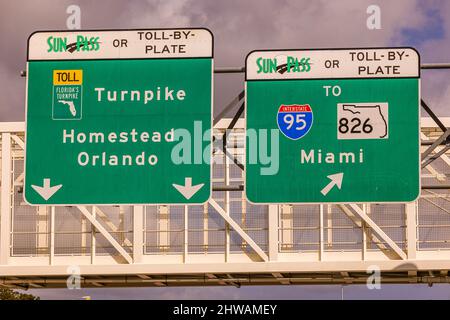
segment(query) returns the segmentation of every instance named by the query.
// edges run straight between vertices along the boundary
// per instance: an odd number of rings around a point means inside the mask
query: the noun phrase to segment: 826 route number
[[[350,129],[350,133],[359,133],[363,132],[368,134],[372,132],[373,131],[373,127],[370,123],[370,118],[365,119],[361,127],[362,120],[359,118],[351,118],[350,121],[350,126],[349,123],[349,119],[347,118],[340,118],[339,122],[339,126],[338,129],[340,133],[345,134],[349,132]]]
[[[359,102],[355,103],[337,103],[337,138],[341,140],[364,139],[388,139],[388,103],[384,102],[362,103]]]

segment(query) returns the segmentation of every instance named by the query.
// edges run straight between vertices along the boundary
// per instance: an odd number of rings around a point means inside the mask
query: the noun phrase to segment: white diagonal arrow
[[[50,179],[48,178],[44,178],[43,181],[43,186],[31,185],[34,190],[46,201],[54,195],[62,186],[62,184],[56,185],[52,187],[50,187]]]
[[[331,180],[321,191],[321,192],[325,197],[331,189],[335,186],[337,186],[338,189],[341,189],[342,182],[344,173],[335,173],[337,174],[333,174],[326,177]]]
[[[184,187],[183,185],[173,184],[171,185],[174,187],[188,200],[204,186],[204,183],[192,186],[192,177],[186,177]]]

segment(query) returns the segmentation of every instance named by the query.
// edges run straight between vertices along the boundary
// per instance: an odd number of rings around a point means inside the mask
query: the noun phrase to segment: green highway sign
[[[207,29],[175,29],[38,32],[31,35],[28,42],[26,136],[25,177],[24,197],[28,203],[36,205],[124,204],[183,204],[204,203],[209,199],[211,188],[211,143],[213,75],[213,36]]]
[[[246,63],[246,194],[249,201],[256,203],[338,203],[361,202],[408,202],[416,199],[420,192],[420,170],[419,145],[420,62],[419,54],[413,48],[368,48],[364,49],[286,50],[274,51],[253,51],[247,56]]]

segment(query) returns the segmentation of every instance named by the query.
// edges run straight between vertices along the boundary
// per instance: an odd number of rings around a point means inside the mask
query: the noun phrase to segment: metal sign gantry
[[[220,285],[301,284],[310,283],[337,284],[365,283],[373,266],[379,267],[382,282],[395,283],[449,283],[450,251],[449,184],[448,179],[450,162],[447,144],[450,119],[437,117],[423,100],[421,105],[433,117],[421,119],[422,195],[416,202],[405,204],[321,205],[288,205],[284,204],[256,205],[247,202],[243,194],[244,123],[242,119],[244,91],[225,108],[222,115],[238,106],[238,111],[233,119],[215,119],[214,177],[213,197],[207,206],[119,206],[29,207],[23,200],[24,123],[4,123],[0,124],[1,140],[0,258],[0,286],[26,288],[66,287],[68,279],[76,268],[79,273],[82,287],[123,286],[145,286]],[[243,68],[224,68],[216,71],[220,73],[243,72]],[[432,64],[421,68],[449,68],[450,66]]]

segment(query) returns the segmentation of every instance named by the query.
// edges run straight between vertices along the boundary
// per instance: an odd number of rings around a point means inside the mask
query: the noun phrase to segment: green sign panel
[[[30,37],[28,50],[26,136],[25,199],[30,204],[68,205],[85,204],[164,204],[203,203],[209,199],[211,180],[211,128],[212,106],[213,44],[212,34],[207,29],[175,29],[171,30],[129,30],[109,31],[37,32]]]
[[[249,54],[246,63],[246,192],[248,200],[255,203],[332,203],[367,202],[408,202],[417,199],[420,190],[419,127],[419,54],[412,48],[381,48],[374,49],[295,50],[289,51],[255,51]]]

